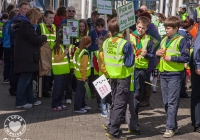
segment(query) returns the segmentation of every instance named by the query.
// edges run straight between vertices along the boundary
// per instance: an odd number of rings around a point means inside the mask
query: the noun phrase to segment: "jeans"
[[[9,79],[10,75],[10,48],[4,48],[4,72],[3,77],[4,75],[4,80]]]
[[[72,99],[72,79],[74,74],[72,73],[74,72],[70,72],[67,76],[67,81],[65,89],[66,93],[65,96],[65,100],[68,99]]]
[[[181,77],[175,78],[160,78],[161,85],[161,89],[163,98],[163,102],[165,106],[165,110],[167,115],[166,128],[166,129],[173,130],[178,128],[177,123],[177,114],[179,105],[180,95],[181,85],[182,79],[182,75]]]
[[[32,104],[36,102],[37,101],[35,97],[34,98],[33,93],[32,78],[33,74],[32,72],[29,72],[25,73],[20,73],[19,80],[17,86],[16,101],[15,105],[18,106],[22,106],[28,103]]]

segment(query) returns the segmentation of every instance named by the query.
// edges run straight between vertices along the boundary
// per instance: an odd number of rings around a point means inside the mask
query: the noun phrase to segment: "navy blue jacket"
[[[194,42],[194,55],[193,53],[194,64],[196,69],[200,69],[200,25],[199,28],[197,29],[199,29],[198,33]]]

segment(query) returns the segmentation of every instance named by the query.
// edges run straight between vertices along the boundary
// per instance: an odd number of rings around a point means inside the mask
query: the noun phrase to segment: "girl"
[[[64,47],[60,42],[63,36],[63,31],[61,30],[59,30],[57,36],[56,45],[55,43],[54,48],[52,54],[52,69],[54,77],[53,93],[52,98],[52,110],[54,111],[58,111],[67,110],[67,107],[62,104],[62,101],[66,84],[67,84],[67,79],[69,75],[70,71],[69,64],[67,56],[68,52],[68,49],[64,49]]]
[[[86,113],[88,109],[89,111],[91,108],[86,105],[85,102],[85,93],[86,91],[84,85],[90,75],[91,69],[89,53],[87,50],[87,49],[91,44],[91,38],[88,36],[84,36],[86,37],[83,37],[80,43],[79,47],[75,52],[73,59],[74,65],[74,70],[75,76],[77,80],[77,84],[75,98],[74,108],[74,112],[81,113]]]

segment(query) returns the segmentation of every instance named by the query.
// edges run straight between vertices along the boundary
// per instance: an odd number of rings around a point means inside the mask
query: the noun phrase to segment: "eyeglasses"
[[[70,12],[74,13],[76,11],[72,10],[67,10]]]

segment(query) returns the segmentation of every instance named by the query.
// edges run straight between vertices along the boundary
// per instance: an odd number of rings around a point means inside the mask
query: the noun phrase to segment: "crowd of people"
[[[48,75],[42,76],[42,97],[52,97],[51,107],[52,111],[62,111],[67,110],[67,106],[63,102],[67,104],[72,104],[73,93],[75,93],[74,104],[74,112],[79,113],[86,113],[92,108],[86,105],[85,96],[86,91],[85,84],[88,83],[92,94],[92,98],[96,98],[97,109],[101,111],[101,116],[105,118],[105,122],[102,126],[106,131],[106,135],[111,139],[127,139],[122,134],[120,126],[124,117],[128,126],[128,132],[132,134],[139,135],[142,133],[138,126],[139,112],[140,107],[150,106],[150,101],[151,93],[157,93],[157,81],[159,80],[164,105],[166,113],[166,129],[160,131],[165,138],[171,138],[178,132],[177,115],[180,98],[191,98],[186,92],[187,88],[192,88],[191,101],[191,119],[194,132],[200,132],[200,87],[200,59],[199,54],[200,47],[198,29],[194,34],[193,27],[198,27],[200,17],[199,13],[200,5],[195,10],[193,19],[188,16],[185,6],[181,6],[176,16],[171,16],[167,18],[161,13],[156,13],[152,10],[148,10],[146,6],[141,6],[135,13],[136,24],[129,28],[130,34],[124,31],[120,32],[119,27],[116,10],[113,8],[112,15],[108,15],[106,21],[95,9],[91,14],[91,18],[87,19],[76,19],[76,10],[74,6],[65,7],[61,6],[55,11],[47,10],[43,15],[37,7],[31,9],[28,2],[21,2],[17,8],[11,4],[1,13],[0,30],[0,63],[4,65],[3,79],[5,84],[10,84],[9,92],[11,96],[16,96],[16,100],[15,104],[16,108],[29,108],[40,105],[42,102],[37,99],[37,95],[33,94],[33,80],[38,84],[38,76],[40,56],[40,47],[48,42],[50,48],[52,53],[52,70]],[[67,19],[74,19],[79,20],[79,38],[70,38],[70,45],[63,45],[63,25],[67,25]],[[102,99],[95,88],[93,82],[104,73],[111,86],[112,92]],[[191,87],[187,87],[189,80],[191,83]]]

